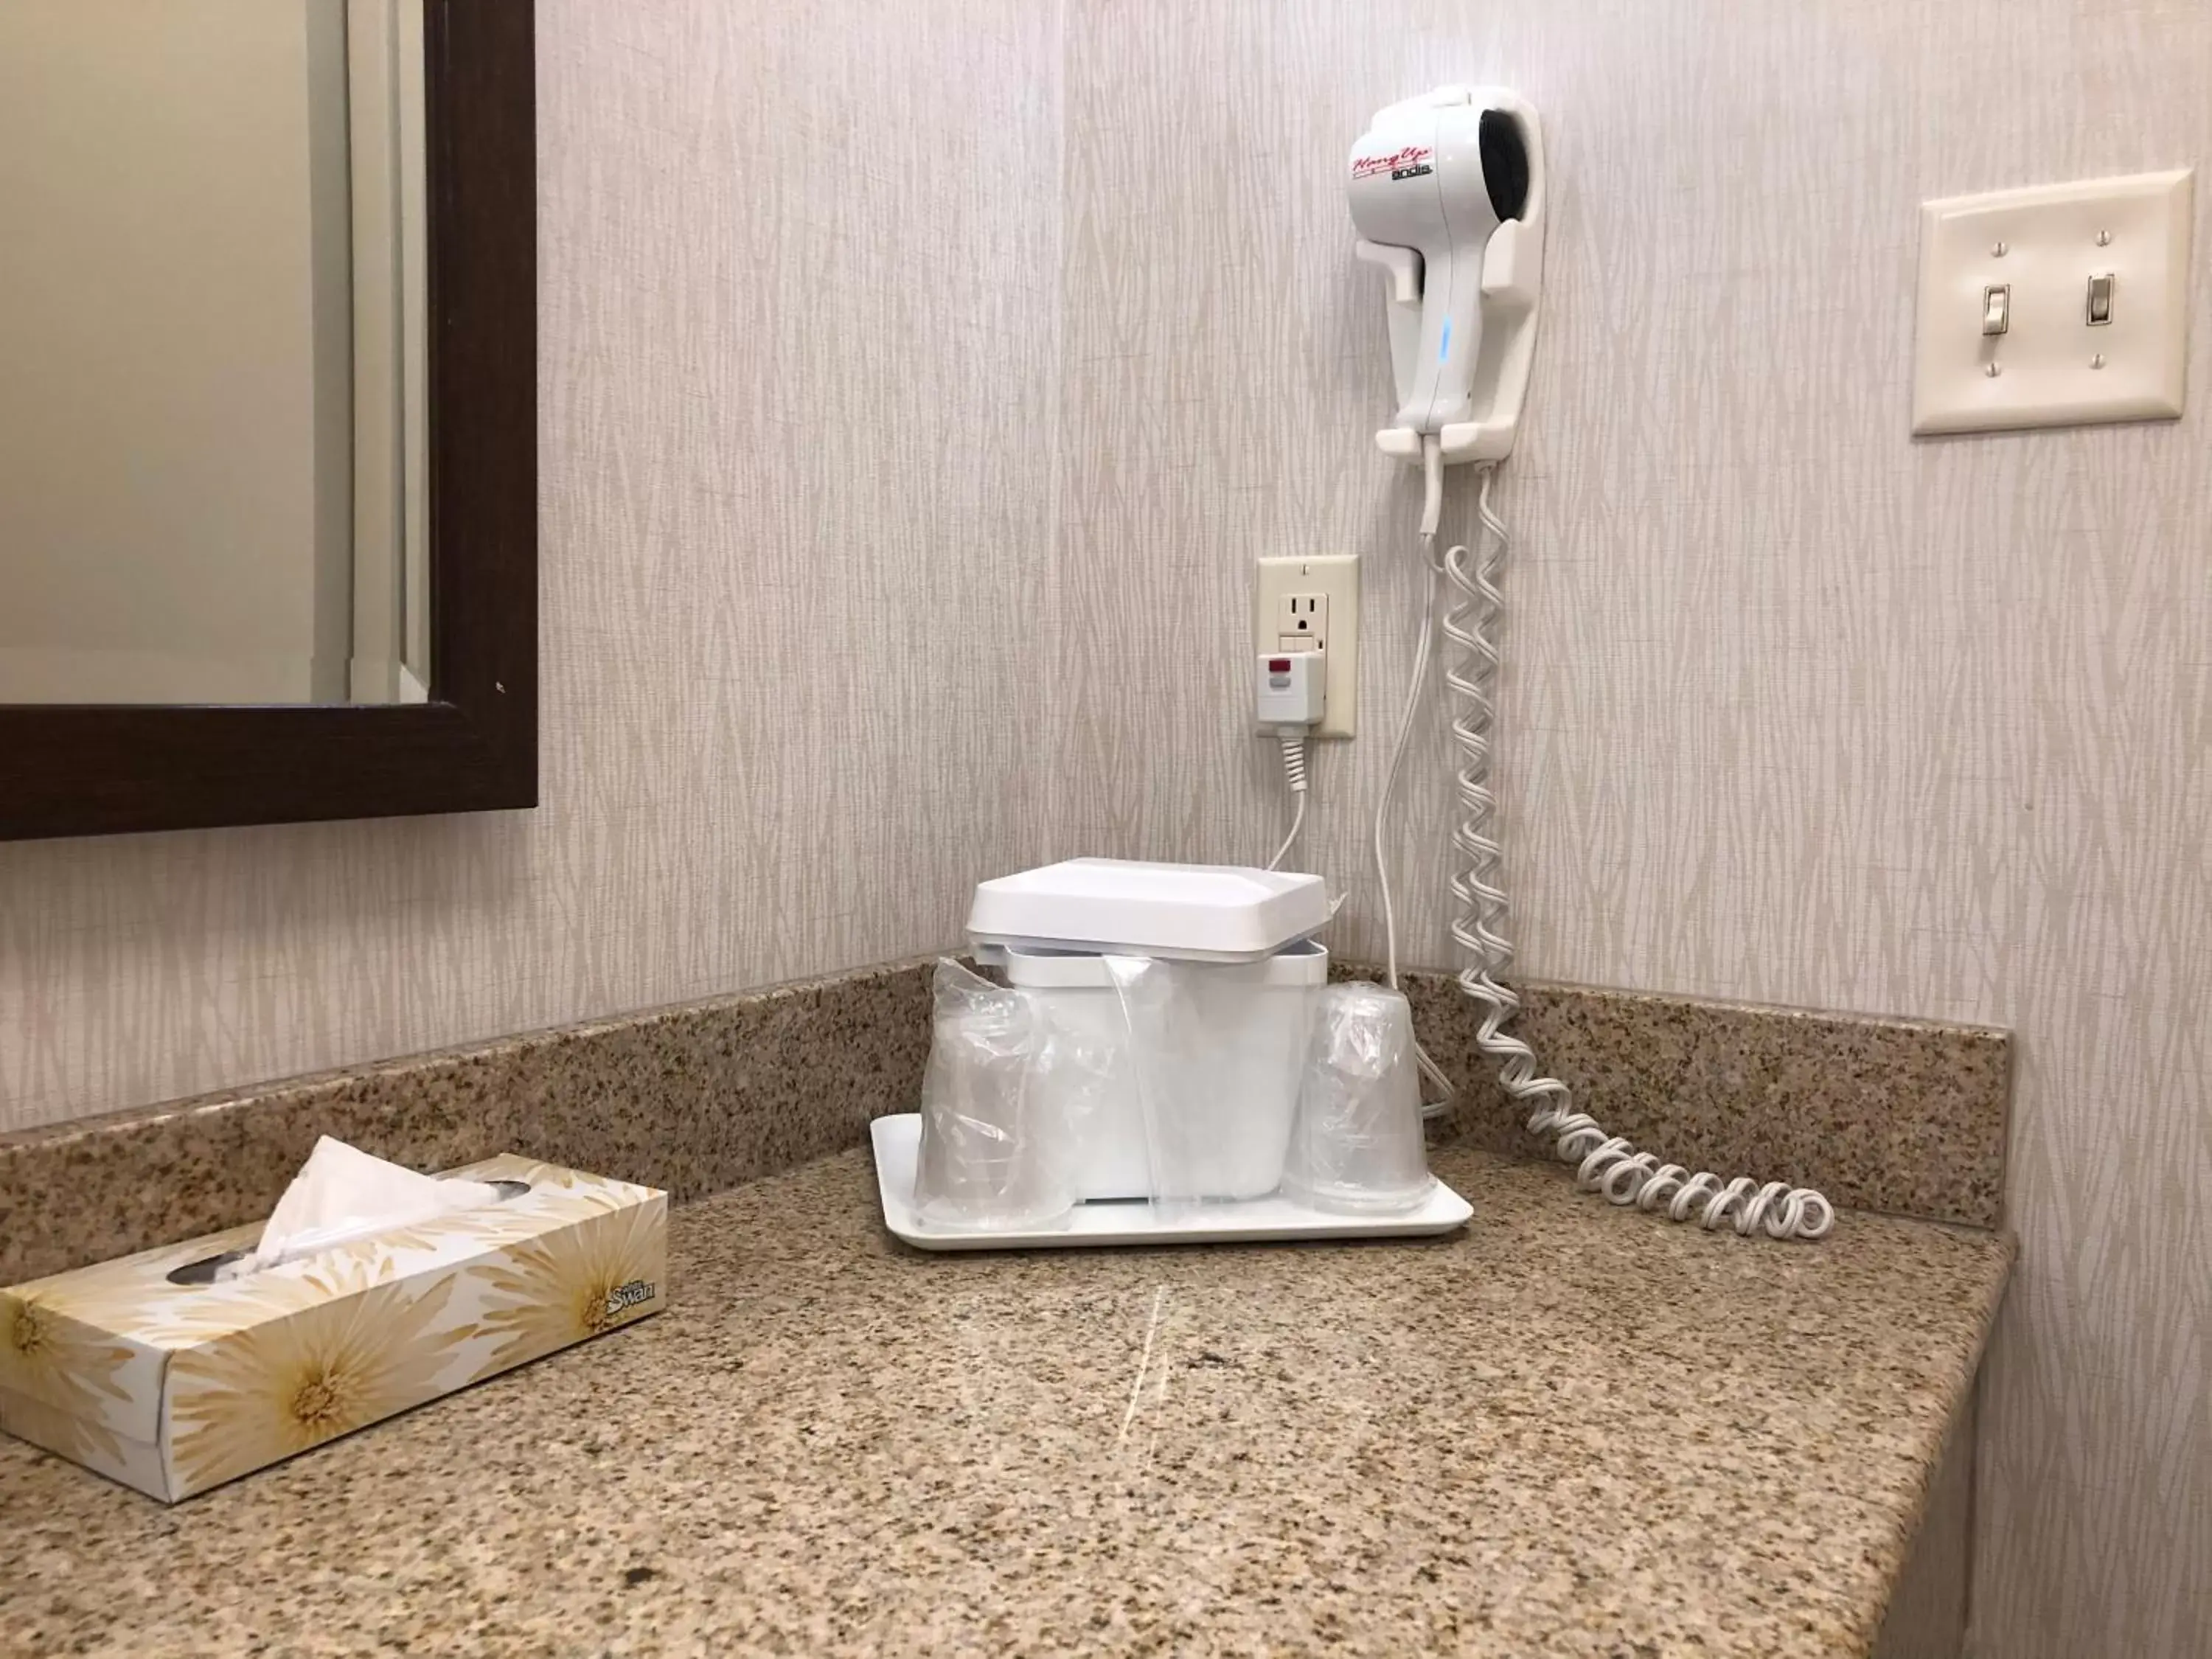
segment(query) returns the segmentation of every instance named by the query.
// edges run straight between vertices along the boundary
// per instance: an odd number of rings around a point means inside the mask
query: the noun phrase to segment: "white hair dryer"
[[[1540,1074],[1532,1048],[1508,1028],[1521,1002],[1502,975],[1512,959],[1491,777],[1506,527],[1490,502],[1495,468],[1513,449],[1532,363],[1542,270],[1546,181],[1540,136],[1533,107],[1510,90],[1450,87],[1382,109],[1351,152],[1350,200],[1360,258],[1382,266],[1389,284],[1386,310],[1399,406],[1394,424],[1376,434],[1383,452],[1421,466],[1425,493],[1419,532],[1428,586],[1408,690],[1376,808],[1372,844],[1382,907],[1389,984],[1397,988],[1397,945],[1388,852],[1391,793],[1420,705],[1433,639],[1438,631],[1462,653],[1445,681],[1457,704],[1449,730],[1461,753],[1454,774],[1462,814],[1452,830],[1451,890],[1462,904],[1450,932],[1468,956],[1458,984],[1485,1009],[1474,1046],[1498,1066],[1498,1083],[1588,1190],[1680,1220],[1778,1238],[1819,1239],[1835,1224],[1835,1207],[1816,1190],[1689,1170],[1637,1150],[1577,1108],[1565,1082]],[[1446,462],[1480,463],[1474,541],[1436,554]],[[1449,1091],[1449,1082],[1415,1044],[1423,1070]],[[1443,583],[1455,596],[1440,618],[1435,613]],[[1292,787],[1304,790],[1301,758]]]
[[[1382,266],[1389,284],[1386,311],[1400,406],[1393,425],[1376,434],[1384,453],[1419,463],[1425,435],[1434,435],[1444,462],[1502,460],[1513,448],[1533,356],[1542,269],[1546,182],[1540,135],[1533,106],[1508,89],[1454,86],[1380,110],[1351,153],[1350,200],[1360,258]]]

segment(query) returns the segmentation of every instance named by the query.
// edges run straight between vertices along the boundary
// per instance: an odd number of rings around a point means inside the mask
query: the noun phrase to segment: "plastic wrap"
[[[1313,988],[1272,981],[1267,963],[1226,964],[1109,957],[1107,964],[1121,1000],[1146,1142],[1152,1204],[1160,1213],[1172,1218],[1208,1203],[1266,1196],[1279,1187],[1291,1127]]]
[[[923,1083],[915,1186],[915,1205],[925,1219],[941,1224],[987,1229],[1034,1228],[1063,1217],[1073,1206],[1075,1157],[1085,1124],[1114,1081],[1112,1045],[1056,1018],[1031,994],[996,986],[950,959],[943,959],[933,976],[933,1042]]]
[[[1393,1212],[1419,1206],[1430,1192],[1410,1006],[1401,994],[1372,984],[1354,982],[1328,986],[1318,994],[1299,1094],[1297,1119],[1287,1154],[1284,1186],[1287,1194],[1315,1207],[1339,1212]]]

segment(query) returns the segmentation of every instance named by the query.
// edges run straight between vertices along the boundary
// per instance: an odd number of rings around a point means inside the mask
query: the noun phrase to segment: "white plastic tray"
[[[1252,1243],[1312,1239],[1437,1236],[1454,1231],[1471,1218],[1471,1205],[1439,1181],[1420,1208],[1395,1215],[1356,1216],[1321,1212],[1279,1196],[1207,1206],[1201,1218],[1177,1225],[1158,1219],[1147,1203],[1123,1202],[1079,1204],[1065,1221],[1036,1231],[982,1231],[944,1226],[923,1221],[912,1203],[921,1123],[918,1113],[877,1117],[870,1127],[885,1224],[895,1236],[921,1249],[938,1251],[1144,1245],[1182,1243]]]

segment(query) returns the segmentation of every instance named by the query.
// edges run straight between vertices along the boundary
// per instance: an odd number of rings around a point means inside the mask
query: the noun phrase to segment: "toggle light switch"
[[[1936,200],[1922,204],[1911,430],[1923,434],[2172,418],[2183,414],[2191,261],[2193,172],[2180,170]]]
[[[2087,324],[2093,326],[2108,325],[2112,322],[2113,275],[2110,271],[2090,275],[2087,283]]]

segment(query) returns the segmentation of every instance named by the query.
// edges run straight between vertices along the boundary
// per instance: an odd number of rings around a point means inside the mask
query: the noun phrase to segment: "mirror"
[[[537,801],[537,321],[534,9],[531,0],[0,0],[0,840],[528,807]]]
[[[0,704],[386,704],[426,702],[432,682],[426,368],[427,195],[423,0],[7,0],[0,5]]]

